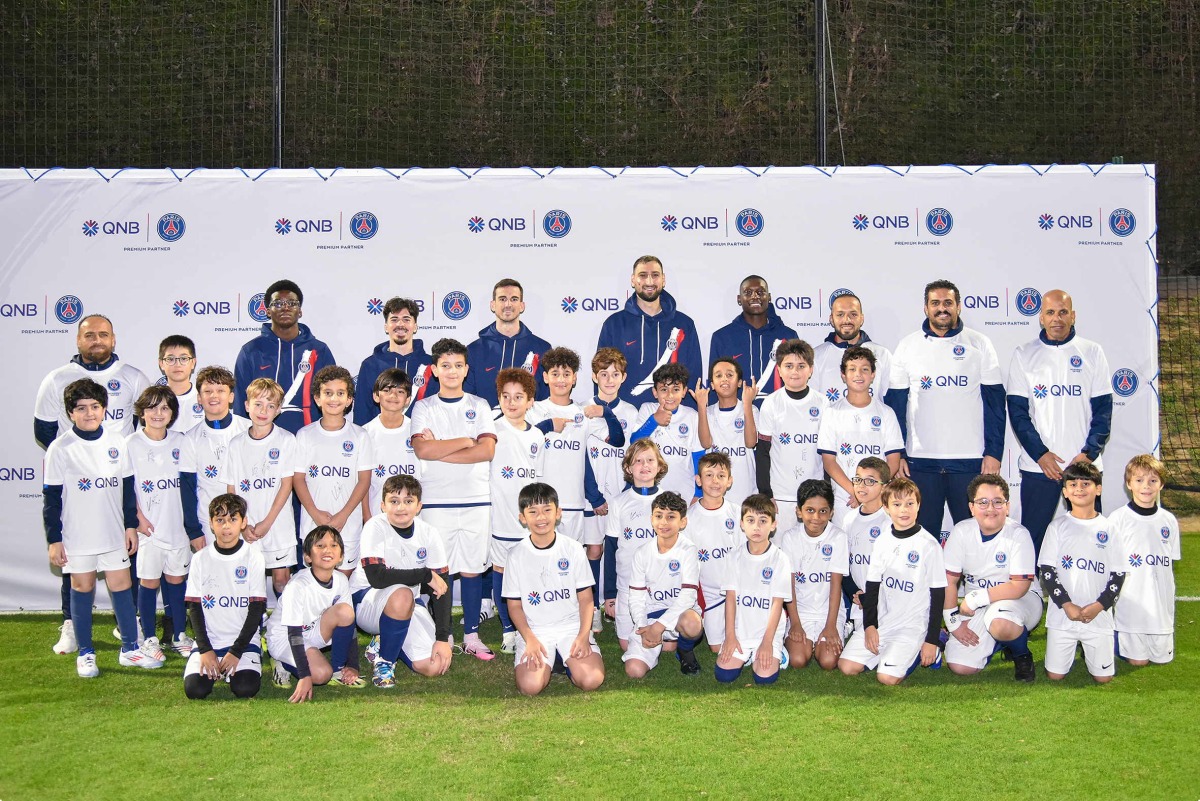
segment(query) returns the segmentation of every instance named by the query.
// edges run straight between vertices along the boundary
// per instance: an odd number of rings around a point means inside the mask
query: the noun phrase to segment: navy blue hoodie
[[[389,350],[391,340],[382,342],[374,348],[372,354],[363,360],[356,378],[356,390],[353,408],[353,422],[361,426],[378,416],[380,409],[372,396],[373,387],[379,375],[386,369],[398,368],[406,372],[413,384],[410,403],[435,394],[438,390],[437,382],[432,373],[431,358],[426,352],[422,340],[414,338],[412,354],[402,355]]]
[[[798,333],[784,324],[772,306],[767,306],[767,323],[761,328],[753,328],[740,314],[728,324],[714,332],[711,338],[709,353],[709,369],[716,358],[734,358],[741,367],[744,381],[759,381],[772,357],[775,340],[799,339]],[[760,391],[759,397],[764,397],[776,389],[775,382],[769,380]]]
[[[667,360],[685,365],[690,377],[689,385],[694,386],[696,378],[704,376],[699,341],[694,322],[690,317],[678,310],[675,299],[664,290],[660,295],[661,311],[655,316],[648,316],[638,304],[636,294],[630,295],[623,310],[614,313],[605,320],[599,336],[597,348],[612,347],[621,351],[627,360],[627,377],[620,390],[620,398],[636,406],[648,402],[655,402],[650,387],[635,392],[635,387],[653,373],[661,356],[666,352],[672,329],[679,328],[683,338]],[[688,395],[684,402],[694,407],[694,403]]]
[[[482,397],[492,408],[498,405],[498,399],[495,381],[498,371],[506,368],[527,366],[533,374],[537,387],[536,400],[543,400],[549,397],[549,392],[544,383],[539,364],[542,355],[552,347],[547,341],[533,334],[523,323],[519,323],[519,330],[515,336],[509,337],[499,333],[494,322],[479,332],[479,338],[468,346],[468,373],[464,383],[464,392]]]
[[[235,364],[235,396],[232,412],[244,417],[248,416],[245,407],[246,389],[253,380],[264,377],[273,379],[283,387],[285,394],[283,410],[275,422],[292,433],[320,418],[320,412],[311,397],[311,382],[315,373],[324,367],[336,364],[333,355],[327,345],[314,337],[307,325],[299,324],[300,333],[295,339],[285,342],[273,333],[270,322],[263,323],[260,335],[242,346]],[[300,363],[306,353],[310,356],[302,368]]]

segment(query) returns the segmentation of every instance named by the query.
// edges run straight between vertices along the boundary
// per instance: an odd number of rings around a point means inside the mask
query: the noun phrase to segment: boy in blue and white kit
[[[785,653],[783,643],[784,629],[781,623],[784,602],[791,599],[791,575],[787,555],[770,541],[776,529],[775,504],[766,494],[754,494],[744,500],[741,509],[741,525],[746,541],[735,550],[727,564],[723,588],[726,592],[725,613],[725,635],[715,668],[716,679],[723,683],[731,683],[737,680],[746,664],[751,662],[755,684],[772,684],[777,680]]]
[[[128,557],[137,550],[137,513],[132,467],[122,434],[102,428],[108,396],[104,387],[87,378],[68,383],[63,393],[63,404],[73,425],[50,444],[44,461],[43,515],[50,564],[71,577],[70,612],[78,645],[77,674],[84,679],[99,676],[92,636],[92,612],[97,571],[105,572],[121,635],[120,664],[151,669],[161,667],[163,662],[140,650]]]
[[[756,386],[749,382],[743,383],[741,368],[736,358],[714,356],[709,372],[709,388],[702,387],[699,381],[691,393],[700,411],[698,422],[698,439],[705,450],[723,453],[729,457],[732,486],[727,494],[730,501],[738,508],[744,498],[757,491],[755,452],[758,436],[756,424],[758,409],[754,404],[756,398],[760,397]],[[710,405],[708,399],[711,391],[717,395],[717,401]]]
[[[668,465],[668,472],[662,483],[662,489],[674,491],[684,497],[692,497],[695,492],[695,465],[703,453],[698,434],[698,416],[696,410],[680,405],[687,392],[689,377],[688,369],[677,363],[668,363],[654,370],[652,392],[657,402],[641,404],[636,431],[628,438],[631,443],[649,437],[659,448]]]
[[[372,472],[370,489],[364,501],[362,518],[364,522],[381,512],[383,484],[393,475],[409,475],[421,480],[420,461],[413,450],[411,421],[406,415],[413,386],[409,375],[401,369],[389,368],[380,372],[373,385],[372,397],[379,413],[363,426],[371,441],[376,463]]]
[[[1090,462],[1076,462],[1063,470],[1063,494],[1071,508],[1069,514],[1057,517],[1048,526],[1038,558],[1038,575],[1048,602],[1045,670],[1049,679],[1064,679],[1073,665],[1078,647],[1082,643],[1087,670],[1098,684],[1110,682],[1115,672],[1113,606],[1117,601],[1127,576],[1125,544],[1112,535],[1109,521],[1095,509],[1095,501],[1102,491],[1102,474]]]
[[[503,629],[502,653],[515,654],[517,635],[502,596],[502,576],[509,551],[529,535],[520,521],[519,498],[520,489],[544,476],[545,439],[541,431],[526,421],[526,415],[534,402],[536,384],[532,375],[520,368],[506,368],[497,374],[497,392],[502,417],[496,421],[496,453],[490,465],[491,532],[490,557],[493,569],[500,578],[493,581],[492,595]]]
[[[557,492],[546,483],[532,483],[523,488],[519,497],[521,520],[531,534],[511,551],[503,583],[503,595],[509,606],[509,613],[518,631],[515,661],[515,677],[518,690],[524,695],[536,695],[548,686],[554,667],[561,661],[570,680],[584,691],[597,689],[604,681],[604,665],[590,630],[593,607],[593,585],[583,546],[569,538],[557,535],[555,527],[559,517]]]
[[[139,543],[136,569],[139,578],[138,607],[143,637],[142,649],[157,659],[163,659],[161,647],[155,631],[156,596],[160,587],[173,634],[170,647],[182,656],[189,656],[195,643],[185,634],[186,612],[184,597],[185,584],[193,552],[204,547],[204,537],[196,515],[196,475],[182,466],[192,464],[190,445],[183,433],[171,429],[178,412],[178,399],[168,386],[153,386],[146,389],[134,404],[134,412],[142,421],[142,426],[126,438],[125,443],[133,469],[134,483],[138,487]]]
[[[463,607],[464,651],[484,661],[494,659],[494,654],[478,636],[483,590],[482,575],[489,566],[490,522],[489,462],[494,458],[496,443],[496,432],[492,410],[484,399],[464,392],[464,382],[469,372],[466,347],[454,339],[443,339],[434,344],[431,353],[439,386],[438,394],[417,402],[412,408],[413,446],[422,463],[424,498],[424,519],[444,537],[451,576],[461,578],[461,598]]]
[[[186,434],[190,443],[197,482],[198,517],[207,542],[211,542],[208,508],[213,499],[228,492],[227,470],[229,446],[234,437],[249,429],[251,422],[230,412],[234,397],[235,380],[232,373],[220,366],[210,366],[200,370],[196,377],[197,392],[205,417],[203,422],[192,427]]]
[[[693,650],[704,632],[697,600],[699,585],[699,564],[695,544],[680,534],[687,524],[688,503],[676,493],[669,491],[657,494],[652,503],[652,521],[657,537],[634,554],[630,582],[630,611],[634,632],[622,657],[627,675],[635,679],[642,678],[656,666],[662,651],[675,651],[683,675],[698,675],[702,669]]]
[[[795,497],[801,481],[823,478],[824,472],[818,448],[818,435],[825,406],[824,399],[809,386],[813,361],[813,348],[804,340],[786,340],[776,351],[776,363],[783,387],[763,401],[758,418],[758,442],[755,449],[757,483],[758,491],[774,498],[778,512],[778,520],[795,520]]]
[[[861,595],[867,584],[867,576],[875,544],[890,521],[882,499],[882,492],[892,475],[885,461],[876,457],[866,457],[858,463],[852,483],[858,506],[844,513],[839,526],[846,532],[849,550],[849,572],[842,580],[843,591],[849,610],[849,620],[846,635],[847,640],[852,630],[862,630],[862,606]]]
[[[1174,652],[1175,584],[1173,564],[1181,559],[1180,530],[1176,517],[1158,504],[1159,497],[1166,475],[1164,464],[1149,454],[1140,454],[1130,460],[1125,469],[1125,483],[1132,502],[1109,516],[1110,531],[1121,541],[1128,570],[1115,611],[1114,624],[1118,633],[1118,654],[1132,665],[1165,664],[1172,660]]]
[[[169,387],[176,397],[180,409],[170,430],[185,433],[204,420],[204,409],[199,400],[198,391],[193,379],[196,363],[196,348],[192,339],[186,336],[177,334],[165,337],[159,344],[159,369],[163,374],[157,383]]]
[[[255,697],[261,687],[261,651],[258,634],[266,608],[265,568],[259,551],[248,546],[241,537],[245,527],[246,503],[238,495],[222,494],[209,503],[209,522],[214,540],[194,557],[186,589],[186,600],[196,642],[185,668],[183,679],[185,693],[189,699],[197,700],[209,697],[218,680],[226,679],[235,698]]]
[[[308,531],[319,525],[330,525],[342,535],[345,551],[340,570],[348,576],[357,567],[362,526],[361,505],[369,490],[375,458],[370,437],[362,428],[349,421],[346,416],[352,406],[355,390],[352,376],[344,367],[330,366],[318,371],[312,382],[313,399],[321,411],[321,418],[301,429],[296,436],[293,481],[293,489],[302,507],[299,530]]]
[[[724,639],[725,612],[724,571],[729,555],[733,553],[742,537],[737,525],[740,506],[732,503],[726,495],[731,483],[730,457],[720,452],[708,452],[700,459],[696,481],[702,494],[688,514],[688,538],[696,545],[699,568],[699,603],[702,610],[704,634],[712,651],[717,654]]]

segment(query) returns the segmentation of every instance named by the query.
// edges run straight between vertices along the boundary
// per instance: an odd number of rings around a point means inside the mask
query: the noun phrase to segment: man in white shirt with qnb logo
[[[921,490],[920,526],[938,536],[947,503],[954,523],[970,517],[966,490],[971,480],[980,473],[998,474],[1005,436],[1004,393],[995,349],[989,339],[980,332],[965,327],[960,320],[961,296],[957,286],[945,279],[929,283],[924,290],[926,319],[919,330],[903,338],[893,354],[890,385],[885,401],[893,408],[905,438],[907,462],[902,459],[898,475],[909,475]]]
[[[1015,349],[1009,370],[1008,408],[1011,425],[1022,447],[1019,463],[1021,474],[1021,522],[1029,531],[1036,549],[1040,549],[1046,528],[1060,508],[1062,469],[1069,464],[1087,460],[1102,469],[1100,455],[1110,435],[1113,403],[1109,368],[1103,349],[1096,343],[1076,335],[1074,302],[1067,292],[1056,289],[1043,294],[1039,320],[1042,330],[1038,338]]]

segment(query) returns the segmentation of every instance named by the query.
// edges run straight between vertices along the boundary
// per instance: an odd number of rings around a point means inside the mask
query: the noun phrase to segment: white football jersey
[[[877,541],[873,551],[867,577],[868,581],[880,582],[878,601],[878,619],[879,629],[893,634],[901,632],[920,632],[922,641],[930,619],[930,589],[946,588],[946,572],[941,546],[936,538],[923,529],[903,539],[896,537],[892,526],[888,525]]]
[[[279,425],[274,425],[270,433],[261,440],[253,439],[248,430],[234,437],[230,443],[227,462],[227,483],[235,488],[235,492],[247,502],[247,522],[256,525],[268,515],[279,493],[284,479],[292,479],[294,474],[296,440],[293,434]],[[260,548],[269,551],[279,551],[296,546],[296,527],[290,499],[280,511],[265,538],[257,541]]]
[[[208,541],[212,541],[208,510],[210,502],[218,496],[227,492],[227,464],[229,444],[235,436],[249,429],[249,420],[232,414],[231,421],[225,428],[214,429],[205,421],[189,430],[186,435],[191,446],[194,463],[191,471],[197,474],[198,515],[202,529]]]
[[[738,526],[740,505],[734,505],[726,495],[726,500],[715,510],[705,509],[699,501],[688,509],[688,523],[685,533],[688,539],[696,545],[699,566],[700,596],[701,607],[706,609],[724,600],[724,570],[731,552],[745,539]]]
[[[133,432],[135,423],[133,409],[134,404],[143,391],[149,386],[149,381],[140,370],[120,360],[116,359],[107,369],[95,371],[87,370],[79,363],[72,361],[52,371],[42,381],[36,398],[34,414],[35,418],[47,422],[57,422],[59,438],[73,426],[64,404],[63,395],[66,386],[77,380],[88,378],[105,387],[108,395],[103,427],[124,437]]]
[[[412,431],[419,432],[428,429],[439,439],[496,437],[494,414],[484,399],[468,394],[456,399],[446,400],[439,396],[427,397],[413,404],[411,413]],[[489,467],[487,463],[461,464],[422,460],[423,504],[458,506],[470,504],[486,504],[489,500]]]
[[[306,632],[318,624],[326,610],[339,603],[353,604],[347,576],[334,569],[328,586],[323,585],[312,573],[310,569],[303,569],[292,576],[279,598],[275,612],[267,619],[267,640],[286,639],[288,626],[299,626]]]
[[[179,410],[175,420],[169,430],[185,433],[197,425],[203,422],[205,418],[203,407],[199,402],[197,389],[194,383],[186,394],[176,396],[179,406]],[[158,384],[163,385],[167,384],[165,376],[159,379]]]
[[[181,432],[168,430],[163,441],[154,441],[147,436],[144,428],[140,428],[125,439],[125,446],[132,465],[138,508],[154,527],[151,540],[161,548],[168,550],[188,547],[189,539],[184,527],[182,499],[180,489],[180,472],[189,472],[194,462],[189,441]]]
[[[1121,545],[1126,577],[1115,607],[1114,624],[1118,632],[1163,635],[1173,633],[1175,616],[1175,579],[1172,565],[1182,558],[1179,523],[1174,515],[1160,506],[1153,514],[1146,517],[1126,505],[1108,517],[1110,530]]]
[[[405,570],[427,568],[434,572],[441,572],[448,568],[448,559],[442,536],[437,530],[418,517],[414,518],[412,535],[407,538],[401,536],[389,522],[386,515],[381,513],[373,517],[364,524],[361,538],[359,563],[350,577],[350,588],[353,593],[371,587],[363,566],[372,562],[379,562],[389,569]],[[415,598],[421,595],[420,587],[412,584],[409,588]]]
[[[777,536],[779,548],[788,556],[792,578],[794,597],[797,613],[801,621],[815,620],[823,623],[828,618],[832,574],[847,575],[849,568],[849,552],[846,532],[829,523],[819,537],[810,537],[800,523]],[[839,596],[837,600],[839,631],[846,618],[846,609]]]
[[[774,392],[764,400],[758,416],[759,439],[771,442],[770,456],[771,466],[770,472],[771,490],[774,498],[795,504],[799,484],[808,479],[823,479],[824,472],[818,449],[818,436],[822,418],[826,408],[823,398],[809,387],[806,396],[798,400],[792,399],[786,390]]]
[[[578,593],[589,589],[594,590],[594,582],[583,545],[570,538],[556,534],[554,541],[548,548],[537,548],[529,537],[514,546],[509,555],[503,575],[503,598],[520,600],[529,627],[533,634],[578,631],[581,624]]]
[[[1029,532],[1015,520],[1007,519],[1002,529],[995,535],[985,538],[981,533],[977,522],[969,517],[955,525],[951,530],[944,547],[943,556],[947,572],[960,574],[963,578],[962,595],[978,589],[987,590],[1007,583],[1011,580],[1028,579],[1032,581],[1031,592],[1037,586],[1035,549]]]
[[[735,592],[735,634],[743,650],[756,649],[765,635],[770,615],[771,606],[774,598],[786,603],[792,597],[790,568],[786,554],[772,542],[763,554],[755,555],[748,550],[748,542],[744,541],[734,551],[727,563],[723,590]],[[775,631],[774,649],[778,654],[784,636],[783,611]]]
[[[607,439],[608,429],[607,422],[602,418],[588,418],[584,415],[582,406],[574,402],[564,407],[545,399],[535,403],[527,416],[527,421],[534,425],[551,418],[561,418],[569,420],[561,433],[551,432],[545,435],[544,474],[559,494],[560,508],[564,511],[583,511],[587,505],[584,495],[584,483],[585,465],[588,458],[586,451],[588,443],[593,438],[603,440]]]
[[[100,554],[125,548],[123,500],[123,479],[133,475],[133,469],[123,435],[116,430],[103,429],[99,438],[91,441],[79,437],[70,425],[48,448],[44,460],[44,485],[62,486],[62,519],[63,549],[68,557]]]
[[[867,574],[871,561],[871,556],[875,545],[884,530],[890,527],[890,519],[886,512],[886,507],[882,507],[872,514],[864,514],[859,508],[847,511],[841,521],[840,526],[847,534],[847,541],[849,553],[849,575],[859,589],[865,591],[867,582]],[[851,604],[850,617],[858,623],[862,620],[862,607]]]
[[[249,604],[255,601],[266,602],[265,570],[261,551],[250,547],[243,541],[239,541],[237,550],[231,554],[220,554],[213,543],[196,553],[192,559],[185,589],[185,601],[200,603],[204,613],[206,630],[211,646],[215,649],[223,649],[232,646],[246,621]]]
[[[495,455],[489,466],[491,475],[489,488],[491,504],[490,526],[492,536],[508,540],[523,539],[529,533],[519,520],[519,492],[528,484],[541,480],[544,474],[545,438],[541,432],[530,424],[525,431],[518,431],[502,418],[496,424],[497,438]]]
[[[753,448],[745,444],[744,433],[746,424],[744,407],[739,403],[730,409],[721,409],[718,404],[710,405],[707,410],[709,429],[713,444],[709,451],[725,453],[731,460],[733,484],[725,497],[739,507],[744,499],[758,491]],[[759,410],[754,408],[754,421],[758,420]]]
[[[1068,514],[1054,519],[1047,528],[1038,559],[1038,564],[1056,567],[1059,581],[1073,603],[1081,607],[1096,601],[1104,591],[1111,572],[1128,572],[1124,546],[1112,532],[1108,519],[1102,514],[1087,520],[1082,520]],[[1048,629],[1064,630],[1081,637],[1113,632],[1114,628],[1112,609],[1104,610],[1088,624],[1070,620],[1053,598],[1048,598],[1046,625]]]
[[[666,553],[662,553],[657,538],[653,545],[638,549],[634,556],[631,569],[629,609],[635,629],[650,625],[652,614],[661,613],[653,619],[662,623],[667,630],[676,630],[680,615],[696,606],[699,577],[699,567],[696,545],[680,534],[675,543]]]
[[[382,510],[382,493],[384,483],[392,476],[404,474],[421,479],[421,462],[416,456],[411,443],[412,430],[411,421],[407,416],[399,428],[389,429],[383,426],[378,416],[363,426],[371,441],[376,464],[372,468],[371,485],[368,495],[368,507],[371,515],[379,514]]]
[[[376,465],[371,439],[363,428],[354,424],[347,419],[341,429],[334,431],[324,430],[320,420],[303,427],[296,435],[293,471],[302,474],[316,507],[332,514],[339,512],[350,499],[362,472],[372,472]],[[363,524],[361,515],[352,511],[340,533],[345,542],[358,540]],[[300,532],[305,535],[318,525],[309,515],[307,509],[301,509]]]
[[[845,382],[841,372],[841,361],[848,346],[839,346],[825,340],[814,347],[814,371],[809,384],[831,404],[835,403],[844,397],[846,389]],[[873,353],[876,359],[875,375],[870,388],[872,396],[875,400],[882,401],[890,386],[890,380],[892,353],[887,348],[871,340],[867,340],[860,345]]]
[[[648,438],[657,444],[669,469],[661,484],[661,490],[678,492],[685,500],[692,498],[696,491],[694,466],[692,454],[702,451],[697,431],[698,419],[696,410],[681,405],[673,414],[669,426],[655,426]],[[656,403],[642,403],[634,429],[636,431],[652,417],[660,406]]]
[[[588,442],[588,454],[599,490],[611,504],[626,486],[621,464],[625,454],[625,446],[617,448],[606,441],[607,431],[592,436]],[[617,418],[627,438],[634,432],[638,414],[637,408],[625,401],[619,400],[610,407]]]
[[[657,538],[651,522],[651,505],[658,491],[643,495],[637,488],[630,487],[609,504],[609,513],[605,518],[606,536],[615,539],[617,546],[615,559],[616,565],[616,578],[618,591],[628,590],[633,553],[647,542]]]
[[[819,454],[831,454],[848,478],[853,477],[858,464],[862,459],[871,456],[886,460],[887,455],[902,452],[904,447],[902,435],[893,410],[876,397],[867,406],[860,408],[853,406],[844,398],[832,404],[821,416],[817,449]],[[839,484],[832,482],[835,498],[834,509],[843,509],[850,496]]]

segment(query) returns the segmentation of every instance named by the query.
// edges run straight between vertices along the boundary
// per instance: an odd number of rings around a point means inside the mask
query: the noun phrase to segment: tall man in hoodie
[[[468,363],[470,367],[463,388],[466,393],[483,398],[494,410],[498,405],[496,378],[499,371],[508,368],[522,368],[534,375],[536,386],[536,400],[544,400],[550,396],[538,365],[541,355],[552,347],[550,343],[532,333],[520,320],[525,308],[522,285],[515,279],[503,278],[494,286],[492,300],[489,307],[495,316],[495,322],[479,331],[479,338],[468,345]]]
[[[371,395],[375,381],[384,370],[394,368],[403,370],[412,382],[410,404],[427,396],[437,394],[436,380],[433,376],[430,356],[426,353],[422,340],[414,338],[418,328],[419,307],[415,300],[393,296],[383,306],[384,329],[388,339],[376,346],[371,354],[362,363],[356,379],[357,392],[354,400],[353,421],[356,425],[365,425],[380,414],[380,408]]]
[[[741,281],[736,301],[742,312],[729,323],[713,333],[708,354],[710,368],[716,360],[731,359],[740,364],[745,381],[757,383],[759,389],[758,396],[759,401],[782,385],[775,368],[774,355],[777,345],[785,340],[800,338],[796,331],[785,325],[774,310],[766,280],[758,275],[749,275]]]
[[[336,363],[328,346],[313,336],[309,328],[299,322],[302,315],[303,292],[296,283],[286,279],[277,281],[269,286],[264,296],[269,322],[263,324],[260,335],[244,344],[235,362],[235,384],[234,413],[245,417],[246,388],[256,378],[272,378],[284,388],[285,395],[281,412],[275,422],[292,433],[320,418],[320,413],[313,401],[311,393],[311,380],[319,369]]]
[[[860,299],[852,293],[845,292],[832,300],[829,321],[833,331],[815,348],[814,371],[809,385],[825,396],[828,403],[833,404],[845,395],[846,388],[841,371],[842,356],[849,347],[860,346],[868,349],[875,355],[876,361],[875,377],[871,385],[871,395],[882,402],[890,386],[891,353],[887,348],[872,340],[863,329],[865,318]]]
[[[605,320],[600,333],[597,348],[613,347],[622,352],[627,362],[627,377],[620,390],[620,397],[636,407],[643,403],[654,402],[652,376],[655,369],[669,362],[680,364],[687,368],[691,383],[703,376],[701,351],[694,321],[678,310],[674,297],[665,291],[665,270],[657,256],[645,255],[634,261],[631,279],[634,294],[627,299],[624,309],[613,313]],[[684,403],[695,406],[689,396]]]

